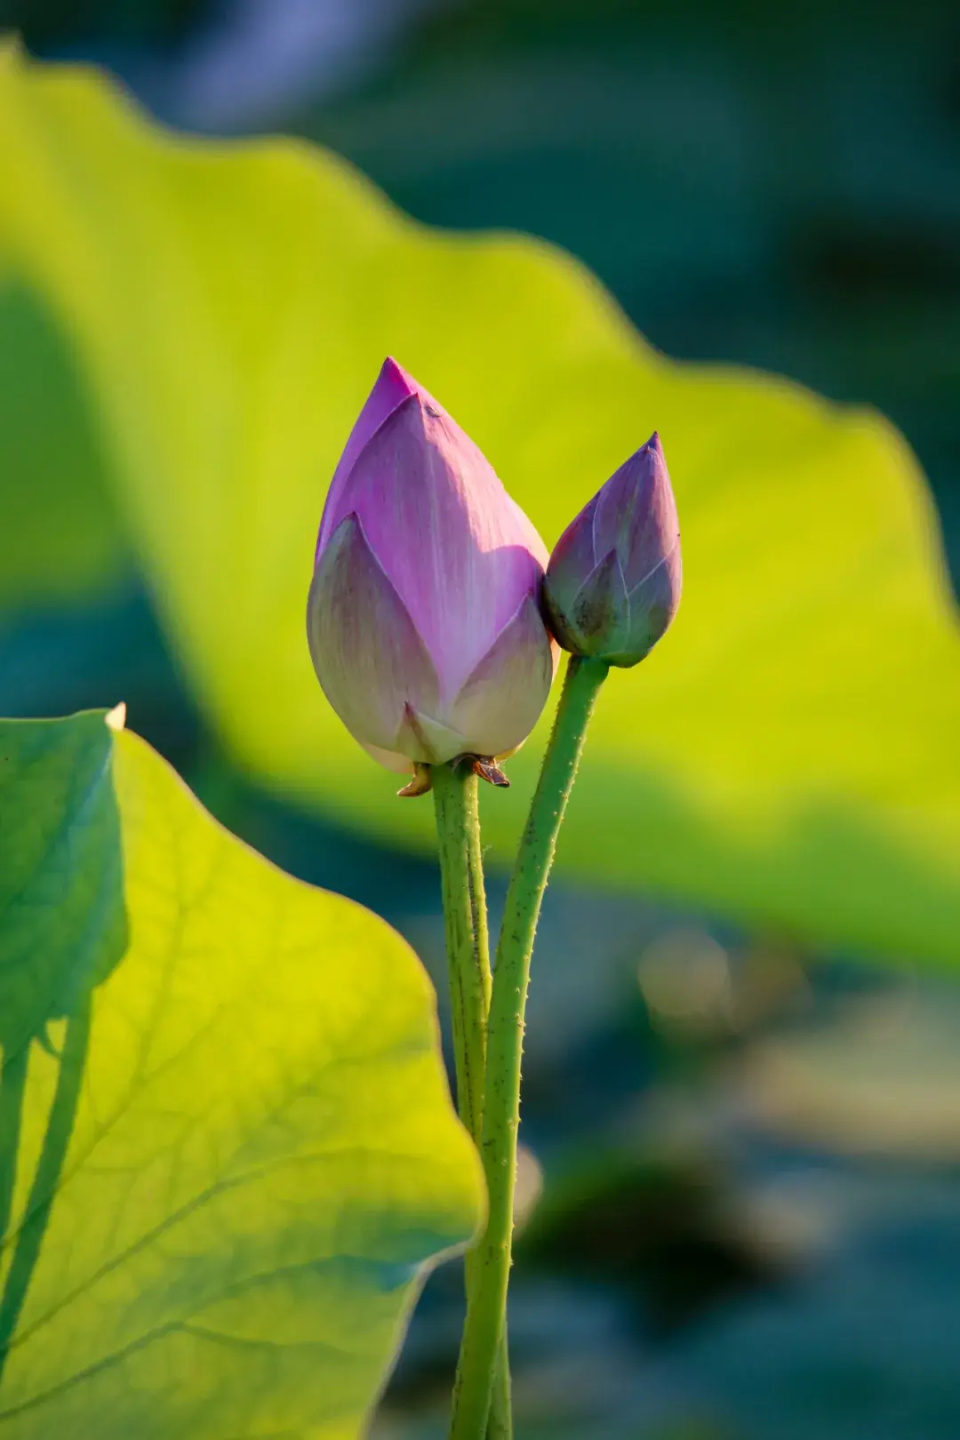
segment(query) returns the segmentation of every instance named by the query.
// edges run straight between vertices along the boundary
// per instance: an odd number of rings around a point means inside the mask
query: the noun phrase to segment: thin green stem
[[[64,1165],[78,1106],[90,1035],[91,999],[86,994],[79,1003],[77,1013],[68,1019],[60,1060],[58,1078],[39,1159],[0,1302],[0,1375],[5,1366],[21,1311],[39,1255]]]
[[[4,1247],[11,1218],[17,1170],[30,1045],[28,1040],[9,1054],[5,1053],[0,1082],[0,1252]]]
[[[477,776],[465,765],[431,767],[439,849],[459,1114],[476,1144],[480,1146],[488,1013],[491,995],[488,924],[480,835]],[[509,1364],[505,1322],[498,1352],[495,1385],[491,1404],[488,1440],[512,1440]],[[477,1276],[477,1255],[474,1249],[465,1256],[465,1280],[468,1302]]]
[[[556,718],[509,887],[495,966],[489,1019],[481,1149],[489,1194],[489,1214],[486,1232],[477,1249],[476,1274],[469,1301],[454,1395],[450,1440],[484,1440],[496,1373],[497,1352],[504,1321],[511,1259],[523,1030],[531,959],[540,909],[555,851],[557,836],[578,768],[587,726],[608,667],[604,662],[573,657],[569,662]]]

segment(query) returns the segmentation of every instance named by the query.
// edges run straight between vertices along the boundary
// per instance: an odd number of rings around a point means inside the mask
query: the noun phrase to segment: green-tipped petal
[[[427,764],[442,764],[469,749],[462,734],[412,706],[407,705],[395,739],[395,748],[415,760]]]

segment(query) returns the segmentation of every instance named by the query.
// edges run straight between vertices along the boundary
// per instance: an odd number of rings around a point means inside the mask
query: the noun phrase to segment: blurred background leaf
[[[607,686],[560,856],[567,868],[608,883],[643,886],[826,942],[952,960],[960,915],[960,643],[924,482],[904,442],[877,416],[834,408],[784,381],[724,369],[673,364],[644,345],[598,287],[574,262],[529,239],[450,237],[412,225],[334,157],[280,142],[235,148],[172,139],[151,128],[93,74],[28,67],[9,53],[0,92],[3,181],[0,217],[14,268],[51,304],[76,345],[99,405],[122,509],[191,687],[233,758],[262,784],[381,834],[429,845],[428,807],[392,805],[388,781],[346,737],[313,681],[303,641],[303,597],[317,520],[334,462],[383,354],[396,353],[472,432],[549,543],[616,464],[656,427],[662,432],[678,492],[689,582],[676,630],[647,664]],[[539,752],[536,738],[514,763],[515,792],[487,803],[486,829],[500,858],[508,856]]]
[[[100,712],[57,722],[4,722],[0,729],[0,840],[4,855],[0,973],[4,991],[0,1193],[16,1182],[0,1260],[0,1429],[13,1440],[91,1434],[157,1440],[297,1433],[347,1440],[362,1433],[427,1267],[439,1254],[466,1241],[478,1220],[482,1184],[476,1155],[453,1113],[439,1058],[432,989],[411,950],[383,921],[338,896],[312,889],[279,872],[215,824],[161,759],[137,736],[108,729]],[[74,968],[17,963],[39,954],[73,958]],[[48,1044],[30,1043],[49,1016]]]
[[[107,593],[131,567],[116,506],[107,483],[105,459],[83,379],[54,322],[36,296],[8,276],[0,263],[0,474],[2,478],[2,523],[0,527],[0,609],[10,610],[40,603],[81,602]]]

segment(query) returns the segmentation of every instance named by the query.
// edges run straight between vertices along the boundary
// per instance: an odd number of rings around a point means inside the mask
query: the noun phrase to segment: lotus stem
[[[510,883],[496,957],[489,1016],[482,1114],[481,1149],[489,1196],[488,1228],[477,1248],[454,1395],[450,1440],[484,1440],[497,1376],[497,1353],[505,1321],[512,1243],[524,1016],[533,948],[542,901],[556,849],[557,836],[578,769],[588,723],[608,667],[604,661],[575,657],[569,661],[556,717]]]
[[[488,1014],[491,996],[488,925],[480,836],[477,775],[468,764],[433,766],[431,774],[438,836],[459,1115],[478,1147],[481,1143]],[[505,1315],[497,1350],[495,1378],[486,1440],[512,1440],[509,1362]],[[476,1282],[478,1254],[474,1249],[465,1256],[465,1279],[468,1304]]]

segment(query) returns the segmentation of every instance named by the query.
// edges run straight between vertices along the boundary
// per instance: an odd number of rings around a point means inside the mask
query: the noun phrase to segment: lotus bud
[[[407,794],[429,788],[422,768],[466,755],[486,762],[516,749],[528,735],[546,702],[558,655],[539,611],[547,551],[531,523],[509,496],[484,456],[439,404],[391,358],[386,361],[353,429],[334,476],[321,521],[308,604],[308,639],[315,670],[330,704],[356,739],[378,761],[395,771],[419,771]]]
[[[630,667],[645,657],[669,627],[679,606],[682,581],[681,553],[676,505],[659,437],[657,433],[623,464],[565,530],[550,559],[543,590],[548,622],[561,645],[573,654],[601,659],[612,665]]]

